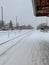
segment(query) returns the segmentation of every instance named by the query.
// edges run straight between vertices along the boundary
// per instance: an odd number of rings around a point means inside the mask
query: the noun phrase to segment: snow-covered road
[[[18,44],[13,47],[7,52],[3,55],[1,56],[0,57],[0,65],[49,65],[49,32],[45,32],[35,31],[28,31],[31,33],[27,33],[29,34],[25,36]]]

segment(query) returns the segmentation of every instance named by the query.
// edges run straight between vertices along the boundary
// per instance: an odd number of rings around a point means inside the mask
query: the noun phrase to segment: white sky
[[[36,26],[40,23],[42,22],[46,22],[46,19],[49,19],[46,17],[42,18],[44,17],[38,18],[40,17],[35,17],[33,13],[32,3],[31,0],[0,0],[0,20],[1,18],[1,6],[3,6],[4,14],[4,21],[6,22],[10,22],[8,21],[12,20],[14,24],[16,21],[16,15],[18,17],[18,21],[20,25],[24,25],[25,24],[26,25],[31,24],[32,26]]]

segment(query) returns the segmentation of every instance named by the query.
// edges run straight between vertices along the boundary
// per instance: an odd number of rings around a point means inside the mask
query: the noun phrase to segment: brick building
[[[34,5],[33,5],[35,16],[48,16],[49,14],[49,0],[32,0],[32,1]]]

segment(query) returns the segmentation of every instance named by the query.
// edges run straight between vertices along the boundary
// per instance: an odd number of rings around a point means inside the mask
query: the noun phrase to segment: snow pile
[[[49,42],[49,31],[47,32],[41,32],[40,30],[37,30],[33,31],[31,36],[30,37],[36,40],[40,40],[38,39],[43,40],[44,40]]]

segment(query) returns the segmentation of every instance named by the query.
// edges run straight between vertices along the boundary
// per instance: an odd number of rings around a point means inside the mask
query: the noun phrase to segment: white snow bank
[[[30,38],[35,41],[37,40],[40,41],[38,40],[45,41],[49,42],[49,31],[47,32],[42,32],[39,30],[35,30],[32,32],[32,36],[31,34]]]

